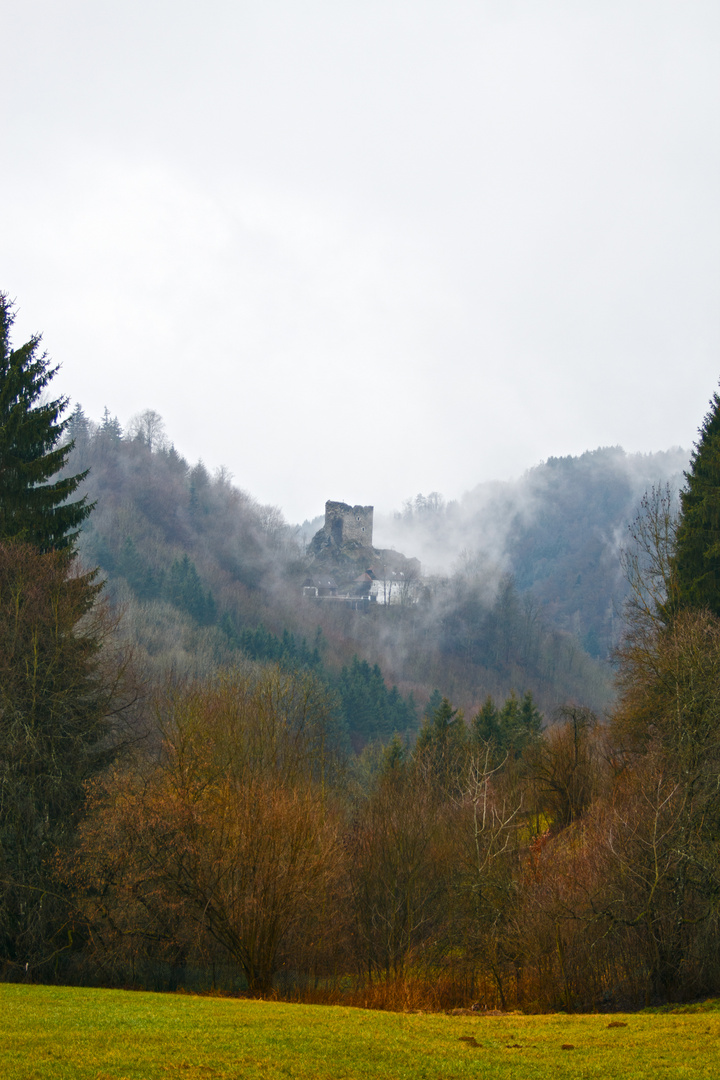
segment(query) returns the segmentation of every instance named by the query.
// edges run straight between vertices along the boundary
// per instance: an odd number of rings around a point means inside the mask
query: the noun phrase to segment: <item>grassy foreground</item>
[[[3,1080],[71,1078],[154,1080],[209,1078],[313,1078],[406,1078],[434,1080],[468,1077],[563,1080],[567,1078],[720,1078],[720,1003],[714,1002],[674,1010],[625,1015],[464,1017],[389,1013],[330,1006],[306,1006],[244,1000],[119,991],[9,985],[0,985],[0,1076]]]

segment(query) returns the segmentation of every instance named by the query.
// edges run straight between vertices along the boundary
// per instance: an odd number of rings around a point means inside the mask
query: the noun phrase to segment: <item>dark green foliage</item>
[[[175,560],[169,570],[165,585],[165,591],[169,601],[181,610],[186,611],[199,625],[209,625],[215,621],[217,612],[215,602],[211,592],[203,589],[195,566],[186,553],[181,560]]]
[[[190,471],[189,478],[189,505],[190,513],[195,517],[208,513],[208,504],[207,499],[210,487],[210,477],[203,463],[199,461]]]
[[[123,434],[122,427],[116,415],[112,417],[106,405],[104,409],[103,416],[100,424],[99,433],[102,438],[108,441],[120,442]]]
[[[496,758],[501,759],[507,756],[513,759],[521,757],[539,739],[542,729],[542,716],[534,701],[531,691],[526,691],[520,700],[513,690],[500,710],[489,695],[480,710],[471,722],[471,731],[473,740],[478,743],[492,746]]]
[[[522,745],[527,745],[537,740],[541,733],[543,725],[543,717],[536,705],[531,691],[525,691],[520,703],[519,716],[520,739]]]
[[[350,732],[367,741],[378,739],[385,741],[391,738],[393,734],[413,728],[417,721],[414,703],[411,699],[403,699],[395,685],[391,690],[387,689],[379,665],[370,666],[368,662],[354,656],[351,665],[343,667],[335,686],[341,698],[343,710]]]
[[[499,746],[502,740],[501,730],[499,720],[499,712],[492,697],[488,695],[480,710],[473,718],[471,724],[471,732],[474,741],[485,744],[492,742]]]
[[[202,626],[212,625],[217,619],[217,606],[211,591],[204,589],[195,565],[185,552],[181,559],[175,559],[167,571],[155,567],[142,556],[134,540],[130,537],[126,537],[116,556],[106,546],[98,546],[98,553],[103,555],[105,569],[123,577],[139,600],[146,601],[165,599]]]
[[[711,407],[700,429],[700,437],[692,455],[690,470],[686,474],[686,485],[681,494],[681,516],[676,535],[676,547],[673,563],[673,593],[668,600],[669,610],[707,608],[713,615],[720,615],[720,396],[715,393],[711,402]]]
[[[10,334],[14,319],[12,305],[7,296],[0,292],[0,540],[15,539],[32,544],[42,551],[71,549],[82,523],[91,510],[85,498],[69,502],[86,475],[82,473],[50,481],[63,467],[72,449],[72,442],[62,441],[69,421],[59,419],[67,406],[66,397],[43,402],[44,395],[57,369],[51,367],[46,354],[40,352],[40,337],[36,336],[18,349],[11,349]]]
[[[276,663],[288,671],[313,671],[337,693],[343,722],[357,741],[388,740],[396,733],[412,729],[417,722],[417,712],[412,693],[404,699],[395,685],[388,691],[379,665],[372,666],[355,656],[350,666],[344,666],[336,679],[324,668],[321,655],[322,633],[319,627],[312,647],[305,637],[298,637],[286,628],[279,637],[260,625],[254,630],[236,630],[229,616],[225,615],[220,625],[234,646],[240,649],[251,659],[263,662]]]
[[[428,719],[432,719],[436,711],[442,703],[443,697],[439,689],[435,688],[429,698],[424,711],[423,712],[423,720]]]
[[[321,667],[320,642],[321,635],[318,631],[315,647],[310,648],[305,637],[298,639],[286,628],[280,638],[261,626],[254,630],[245,629],[238,634],[229,619],[225,619],[222,624],[223,628],[235,645],[243,651],[250,659],[275,663],[288,670],[316,670]]]
[[[426,718],[419,733],[415,749],[416,762],[421,762],[429,769],[433,782],[443,790],[448,791],[460,781],[466,762],[467,734],[462,711],[454,708],[447,698],[443,698],[440,704],[430,718]]]
[[[452,705],[447,698],[442,698],[440,705],[433,711],[432,716],[426,719],[418,736],[416,747],[420,752],[431,746],[443,748],[451,741],[464,743],[465,735],[463,719],[463,714],[457,709],[453,709]]]
[[[118,703],[119,671],[103,650],[110,625],[97,599],[102,586],[95,571],[81,575],[75,563],[75,540],[92,507],[85,498],[72,500],[87,471],[62,474],[75,445],[69,435],[76,435],[84,454],[91,428],[79,406],[67,420],[61,420],[68,399],[45,400],[57,368],[52,368],[37,336],[18,349],[11,348],[12,304],[0,293],[0,954],[12,970],[28,972],[34,965],[46,965],[70,946],[66,923],[68,910],[55,866],[58,853],[71,845],[89,780],[112,757],[111,716]]]
[[[92,581],[94,575],[68,576],[67,556],[62,552],[41,553],[31,545],[0,543],[0,955],[12,963],[40,962],[69,943],[56,941],[64,916],[60,885],[54,879],[54,862],[58,849],[68,847],[85,796],[85,781],[108,762],[110,753],[110,717],[117,688],[116,678],[105,665],[101,649],[107,629],[102,611],[94,605],[100,586]]]
[[[139,599],[144,600],[156,599],[162,595],[165,581],[165,575],[162,570],[155,570],[147,561],[143,559],[132,538],[126,537],[117,559],[113,561],[113,569],[125,578],[128,584]],[[185,606],[181,603],[176,603],[180,608]]]
[[[78,402],[68,418],[66,430],[72,441],[73,447],[79,449],[88,441],[91,436],[91,425],[80,404]]]

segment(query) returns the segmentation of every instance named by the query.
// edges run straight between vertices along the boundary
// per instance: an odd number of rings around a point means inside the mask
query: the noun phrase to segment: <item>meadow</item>
[[[288,1004],[269,1001],[140,992],[4,984],[0,988],[0,1075],[5,1080],[166,1080],[175,1076],[184,1080],[255,1080],[275,1078],[326,1080],[383,1078],[425,1080],[477,1077],[489,1080],[592,1078],[635,1080],[642,1078],[717,1078],[720,1074],[720,1001],[629,1014],[460,1016],[372,1011],[347,1007]]]

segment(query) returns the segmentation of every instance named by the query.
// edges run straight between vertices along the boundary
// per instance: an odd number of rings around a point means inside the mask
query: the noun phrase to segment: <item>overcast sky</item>
[[[237,484],[297,521],[321,513],[327,497],[391,508],[420,491],[455,497],[482,480],[515,476],[545,458],[618,443],[633,452],[691,445],[720,375],[720,6],[716,0],[434,0],[205,0],[4,0],[0,11],[2,128],[0,288],[18,300],[15,345],[38,330],[51,357],[63,367],[54,385],[97,420],[105,405],[124,422],[147,407],[162,414],[170,437],[189,460],[228,466]]]

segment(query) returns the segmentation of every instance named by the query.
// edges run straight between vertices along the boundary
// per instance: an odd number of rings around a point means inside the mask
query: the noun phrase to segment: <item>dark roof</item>
[[[333,577],[325,575],[320,576],[314,576],[306,578],[302,585],[307,586],[313,586],[319,588],[337,588],[337,584]]]

